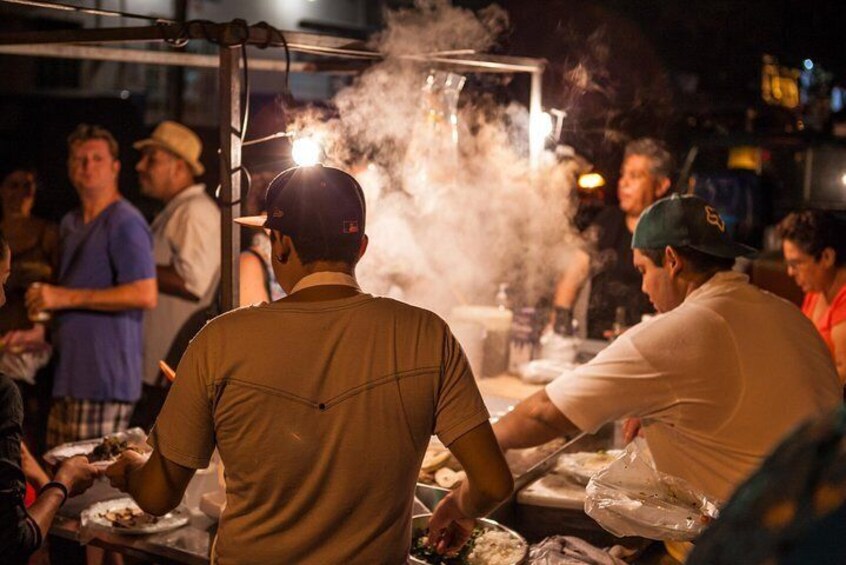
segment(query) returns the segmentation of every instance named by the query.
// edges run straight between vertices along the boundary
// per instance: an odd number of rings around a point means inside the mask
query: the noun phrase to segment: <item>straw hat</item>
[[[155,129],[149,138],[134,143],[133,147],[139,150],[151,146],[159,147],[172,153],[184,160],[189,166],[196,177],[203,174],[205,169],[200,160],[202,152],[202,143],[199,137],[190,129],[176,122],[170,121],[162,121]]]

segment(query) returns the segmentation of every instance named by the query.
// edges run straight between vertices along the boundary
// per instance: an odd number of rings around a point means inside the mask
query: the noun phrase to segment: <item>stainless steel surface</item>
[[[515,479],[515,492],[532,482],[553,468],[557,460],[558,456],[571,446],[589,435],[587,432],[581,432],[546,456],[524,473]]]
[[[209,563],[209,549],[217,527],[216,521],[198,512],[191,512],[190,522],[177,530],[141,536],[134,535],[130,536],[99,530],[93,532],[94,538],[88,543],[123,554],[158,563],[185,563],[191,565],[205,565]],[[82,495],[69,499],[65,506],[60,510],[50,530],[50,535],[74,541],[80,541],[80,513],[86,508],[97,502],[127,496],[101,480]]]

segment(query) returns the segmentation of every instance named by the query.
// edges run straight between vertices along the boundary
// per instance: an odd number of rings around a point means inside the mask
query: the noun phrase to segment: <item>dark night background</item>
[[[625,141],[647,135],[666,139],[680,163],[694,144],[702,147],[696,165],[713,169],[725,165],[725,146],[742,143],[765,147],[766,174],[782,188],[774,196],[790,207],[798,204],[801,173],[793,164],[801,160],[796,152],[816,144],[840,145],[842,139],[832,135],[844,114],[812,113],[827,104],[832,87],[846,87],[846,51],[843,47],[843,31],[846,27],[846,1],[699,0],[688,2],[669,0],[504,0],[499,3],[510,15],[510,29],[502,37],[494,52],[545,58],[548,62],[543,88],[543,106],[567,111],[560,142],[572,146],[606,176],[613,188]],[[64,185],[64,135],[51,135],[56,131],[68,131],[76,121],[98,120],[130,140],[139,137],[150,124],[149,108],[155,101],[151,92],[133,92],[129,100],[101,96],[93,101],[79,81],[81,62],[0,56],[0,70],[7,79],[0,88],[0,159],[5,169],[12,160],[20,160],[21,147],[34,148],[42,155],[61,155],[44,168],[44,176]],[[766,104],[761,97],[761,70],[764,55],[775,56],[781,66],[800,70],[806,58],[814,61],[817,82],[803,106],[791,110]],[[65,28],[71,24],[51,19],[51,11],[0,4],[0,30]],[[380,27],[383,9],[408,8],[414,2],[387,0],[366,2],[367,27],[327,27],[340,35],[365,37]],[[73,203],[73,193],[62,189],[50,203],[40,203],[41,213],[55,219]],[[503,94],[527,101],[527,78],[517,76]],[[122,185],[131,197],[138,200],[132,168],[126,161]],[[488,1],[464,0],[453,4],[477,11],[488,5]],[[215,144],[216,128],[198,126],[208,143]],[[180,117],[172,101],[161,109],[165,117]],[[16,82],[17,76],[29,76],[35,86]],[[215,172],[214,155],[207,151],[208,168]],[[607,190],[607,199],[613,201],[613,190]]]

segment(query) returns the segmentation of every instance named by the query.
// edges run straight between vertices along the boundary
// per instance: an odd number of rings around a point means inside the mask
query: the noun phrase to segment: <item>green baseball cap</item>
[[[632,240],[632,249],[662,249],[667,246],[680,247],[689,247],[701,252],[719,257],[728,258],[752,255],[758,251],[753,248],[733,241],[726,231],[726,224],[717,211],[704,200],[696,196],[690,195],[676,195],[657,201],[644,211],[638,221]]]

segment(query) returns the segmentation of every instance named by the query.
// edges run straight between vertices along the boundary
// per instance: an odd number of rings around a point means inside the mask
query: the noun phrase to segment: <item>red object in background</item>
[[[37,493],[33,486],[26,482],[26,489],[24,501],[26,508],[29,508],[35,501],[37,497]]]

